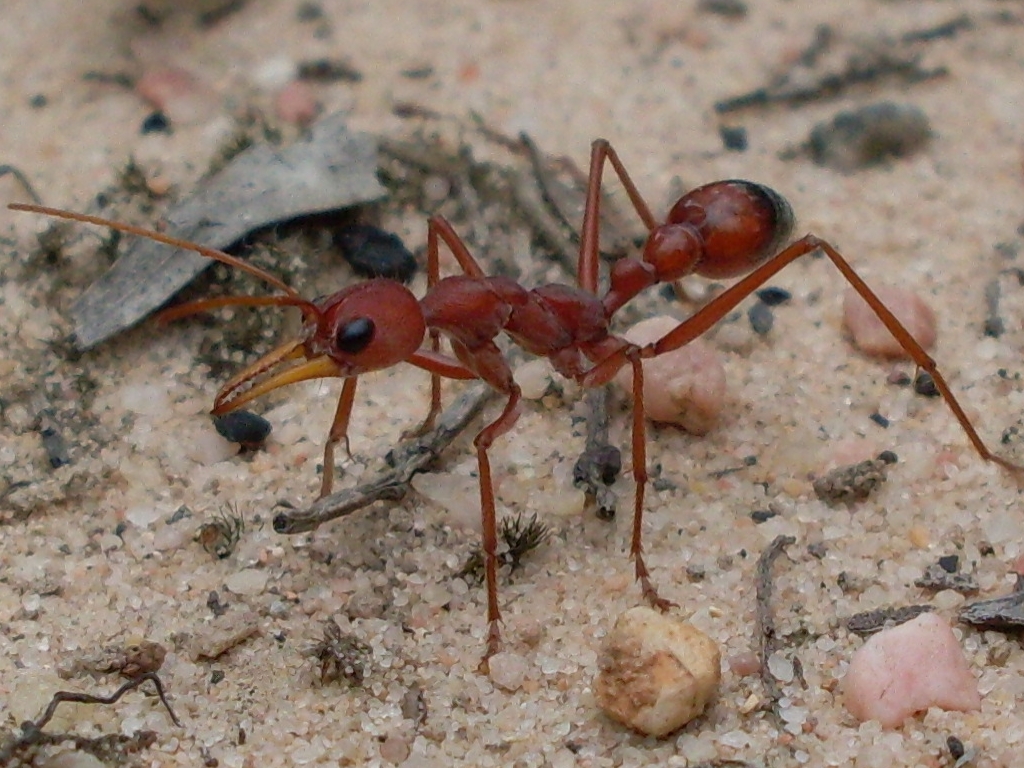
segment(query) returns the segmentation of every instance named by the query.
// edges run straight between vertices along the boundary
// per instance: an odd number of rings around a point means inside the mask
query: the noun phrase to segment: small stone
[[[724,407],[726,392],[726,377],[724,367],[717,351],[700,338],[678,349],[644,361],[644,403],[646,416],[652,421],[676,424],[691,434],[704,436],[714,427]],[[642,345],[656,341],[677,325],[680,321],[668,316],[659,316],[637,323],[624,334],[629,341]],[[615,382],[632,395],[632,369],[627,365],[616,374]]]
[[[279,118],[286,123],[302,126],[308,125],[316,118],[320,110],[320,106],[312,87],[304,82],[296,80],[288,83],[278,92],[275,102],[275,110]]]
[[[550,365],[545,358],[535,358],[518,366],[514,373],[515,382],[520,386],[523,398],[527,400],[538,400],[546,394],[552,382]]]
[[[491,680],[496,686],[506,691],[513,692],[521,687],[526,676],[527,666],[525,659],[517,654],[509,652],[500,652],[491,657],[488,661],[488,673]]]
[[[62,752],[36,764],[41,768],[103,768],[106,764],[90,753],[76,750]]]
[[[646,607],[636,607],[621,615],[605,642],[599,662],[600,670],[594,685],[596,700],[606,715],[646,735],[666,736],[700,715],[716,693],[721,679],[720,652],[714,641],[695,627]]]
[[[219,109],[219,98],[206,83],[190,72],[181,68],[172,66],[158,66],[146,70],[136,82],[135,91],[155,108],[165,114],[173,124],[198,124],[206,122],[216,115]]]
[[[225,579],[224,584],[229,591],[237,595],[257,595],[263,593],[270,575],[267,570],[248,568],[231,574]]]
[[[411,751],[409,740],[402,736],[393,734],[386,737],[380,745],[380,755],[383,760],[394,765],[398,765],[404,763],[409,756]]]
[[[850,331],[855,345],[867,355],[882,358],[908,358],[909,354],[888,330],[874,311],[855,290],[848,288],[844,295],[844,325]],[[927,350],[933,347],[937,338],[936,320],[934,312],[917,293],[905,288],[883,286],[874,290],[877,296],[901,322],[920,345]]]
[[[982,705],[977,683],[969,667],[955,635],[945,620],[933,613],[924,613],[913,620],[894,628],[882,630],[872,637],[853,655],[843,686],[846,707],[859,721],[878,720],[884,728],[897,728],[912,714],[936,707],[945,710],[966,711],[977,710]]]

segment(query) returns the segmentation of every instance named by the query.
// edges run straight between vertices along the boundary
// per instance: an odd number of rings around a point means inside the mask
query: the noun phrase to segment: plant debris
[[[206,552],[220,559],[225,559],[231,555],[245,530],[244,519],[235,508],[229,508],[228,512],[221,511],[212,519],[202,524],[196,534],[196,538]]]
[[[146,672],[125,683],[108,697],[82,693],[59,691],[55,693],[42,716],[36,720],[22,723],[20,736],[11,738],[0,745],[0,766],[16,765],[15,759],[24,764],[32,764],[34,760],[33,751],[39,747],[49,744],[60,744],[69,740],[74,741],[76,749],[92,754],[101,760],[103,755],[125,751],[137,751],[151,746],[156,740],[156,734],[150,731],[143,731],[130,737],[118,736],[105,736],[94,739],[88,739],[68,734],[51,735],[42,733],[42,729],[49,723],[61,703],[100,704],[108,705],[116,703],[127,693],[148,681],[152,682],[173,723],[180,728],[181,724],[166,697],[162,683],[155,672]]]
[[[584,450],[578,458],[573,468],[573,485],[585,492],[588,505],[593,504],[600,519],[611,520],[616,515],[617,498],[610,487],[617,479],[622,467],[621,450],[608,442],[609,428],[608,405],[609,393],[608,386],[592,388],[586,393],[585,402],[588,413],[586,421],[587,431]]]
[[[546,541],[550,535],[549,527],[539,521],[536,514],[532,514],[528,519],[524,519],[523,513],[519,512],[515,516],[502,518],[499,525],[499,542],[498,561],[499,567],[508,566],[513,573],[521,566],[523,557]],[[457,575],[464,577],[482,578],[484,566],[484,554],[482,549],[476,549]]]
[[[773,588],[772,567],[776,559],[784,552],[787,547],[795,543],[795,537],[779,535],[775,538],[758,559],[756,570],[756,614],[757,624],[756,635],[759,646],[758,651],[760,659],[760,677],[769,701],[770,710],[780,728],[785,724],[778,710],[778,705],[783,693],[769,667],[769,659],[782,648],[777,635],[775,626],[774,607],[772,603]]]
[[[856,464],[839,467],[820,477],[814,479],[812,486],[818,498],[830,506],[859,502],[869,497],[887,478],[887,468],[896,461],[896,455],[886,450],[875,459],[866,460]]]
[[[360,687],[371,670],[373,654],[372,648],[351,633],[343,633],[336,621],[332,617],[325,620],[323,627],[323,639],[310,650],[310,654],[316,658],[319,668],[319,682],[321,686],[342,681],[353,687]]]
[[[914,585],[920,588],[931,590],[952,590],[965,595],[977,593],[980,587],[976,578],[972,575],[959,572],[949,572],[939,563],[935,563],[927,567],[922,576],[915,580]]]
[[[84,651],[59,664],[57,671],[62,679],[69,679],[86,673],[93,676],[116,673],[132,680],[141,675],[159,671],[166,657],[166,649],[160,643],[144,640],[130,645],[110,645],[94,651]]]
[[[851,172],[861,168],[880,164],[890,159],[910,156],[924,147],[932,133],[927,116],[915,105],[880,102],[852,110],[839,112],[830,121],[818,124],[812,129],[806,146],[811,158],[815,163],[845,172]]]
[[[1024,577],[1018,575],[1014,591],[1008,595],[998,598],[976,601],[967,605],[960,611],[959,621],[980,628],[1007,632],[1024,630]]]
[[[856,614],[846,619],[845,624],[848,630],[862,637],[869,636],[888,626],[895,626],[909,621],[926,612],[934,610],[933,606],[927,605],[912,605],[877,609]]]
[[[175,205],[165,216],[167,234],[214,248],[226,248],[257,228],[311,214],[337,210],[379,198],[384,192],[376,178],[377,163],[375,139],[347,131],[347,115],[339,113],[322,118],[307,137],[282,150],[267,144],[253,146],[237,154],[224,168],[201,184],[191,196]],[[174,249],[143,238],[118,260],[111,269],[85,291],[71,308],[76,346],[84,351],[143,319],[214,262],[193,252]]]

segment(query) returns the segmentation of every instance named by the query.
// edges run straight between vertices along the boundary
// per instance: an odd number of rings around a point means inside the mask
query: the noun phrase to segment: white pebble
[[[527,669],[526,660],[520,655],[510,652],[499,652],[488,660],[489,677],[496,686],[506,691],[513,692],[519,689],[525,680]]]
[[[231,574],[225,580],[225,586],[231,592],[237,595],[254,595],[261,594],[265,589],[269,576],[266,570],[249,568]]]
[[[770,674],[782,683],[789,683],[793,681],[795,673],[793,662],[780,652],[775,652],[769,656],[767,664]]]
[[[90,753],[75,750],[62,752],[49,758],[42,762],[38,763],[39,768],[104,768],[105,764]]]
[[[708,433],[715,425],[724,406],[726,394],[726,375],[720,356],[712,347],[699,338],[677,350],[644,361],[644,404],[647,417],[653,421],[676,424],[692,434],[701,435]],[[631,342],[642,345],[656,341],[680,323],[670,316],[659,316],[639,322],[623,335]],[[627,365],[616,374],[615,382],[632,395],[632,370]]]
[[[545,394],[552,382],[551,368],[547,360],[543,358],[534,358],[517,367],[514,373],[514,379],[521,389],[523,398],[527,400],[538,400]]]
[[[901,625],[881,631],[872,637],[853,655],[843,686],[846,705],[850,712],[861,721],[878,720],[884,728],[899,727],[907,717],[934,706],[944,710],[967,711],[979,709],[982,703],[977,684],[954,633],[946,621],[934,613],[929,612]]]
[[[599,661],[600,671],[595,681],[594,690],[598,704],[608,716],[646,735],[664,736],[678,729],[702,713],[717,691],[721,679],[720,652],[714,641],[695,627],[646,607],[635,607],[621,615],[606,639]]]
[[[844,325],[850,331],[855,345],[867,355],[884,358],[908,358],[907,352],[889,331],[871,308],[857,292],[850,288],[844,294]],[[875,290],[876,295],[901,322],[922,347],[927,350],[934,346],[937,336],[935,313],[918,294],[906,288],[881,286]]]

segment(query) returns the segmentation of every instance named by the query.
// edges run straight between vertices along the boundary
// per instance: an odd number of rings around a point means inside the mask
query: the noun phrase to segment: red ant
[[[633,376],[632,461],[635,484],[634,511],[630,552],[645,599],[663,611],[673,604],[659,596],[643,559],[642,522],[647,475],[642,361],[682,347],[700,336],[789,263],[811,252],[822,251],[870,306],[919,367],[932,375],[936,386],[981,458],[1015,471],[1022,468],[993,454],[985,445],[929,355],[830,243],[808,234],[785,247],[795,221],[789,203],[772,189],[749,181],[731,180],[710,183],[686,193],[672,206],[664,223],[658,223],[608,141],[593,142],[576,286],[552,284],[528,290],[508,277],[488,277],[449,223],[438,215],[430,218],[428,230],[428,293],[420,300],[394,279],[371,279],[315,301],[306,300],[274,276],[225,253],[154,232],[100,218],[31,205],[10,205],[15,209],[96,224],[183,248],[249,272],[285,293],[268,297],[234,296],[195,301],[163,312],[164,321],[223,306],[296,306],[305,318],[301,333],[234,376],[217,392],[212,413],[227,413],[272,390],[293,382],[328,377],[345,379],[325,448],[321,498],[332,491],[335,443],[345,439],[359,375],[406,361],[431,373],[431,407],[420,430],[430,428],[441,408],[440,378],[480,379],[508,398],[502,413],[479,432],[474,441],[478,458],[489,630],[485,660],[499,650],[496,513],[488,447],[518,421],[521,392],[495,339],[502,331],[527,352],[548,358],[556,371],[586,387],[602,386],[627,365]],[[695,274],[713,279],[747,275],[655,342],[639,347],[612,333],[609,326],[616,311],[647,287]],[[600,196],[605,163],[610,163],[649,233],[640,258],[622,257],[611,267],[609,292],[598,296]],[[439,241],[448,246],[465,274],[439,279]],[[455,358],[440,353],[439,335],[447,336]],[[274,367],[305,358],[273,375]],[[432,348],[422,348],[428,331]]]

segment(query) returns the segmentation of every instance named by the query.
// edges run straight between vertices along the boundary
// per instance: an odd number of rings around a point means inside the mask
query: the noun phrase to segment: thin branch
[[[378,500],[399,500],[407,494],[412,477],[428,468],[445,448],[462,432],[479,412],[497,393],[487,385],[477,385],[467,391],[441,415],[435,428],[423,436],[399,446],[393,453],[393,469],[386,471],[373,480],[357,487],[339,491],[319,500],[306,509],[282,511],[273,520],[274,531],[284,534],[296,534],[314,530],[324,523],[350,514]]]
[[[782,722],[776,706],[783,695],[768,666],[768,659],[781,647],[777,642],[772,595],[773,591],[772,568],[775,559],[782,554],[786,547],[796,542],[794,536],[781,536],[776,537],[759,558],[756,570],[756,603],[757,635],[759,643],[760,667],[760,677],[770,701],[771,710],[780,726]]]

